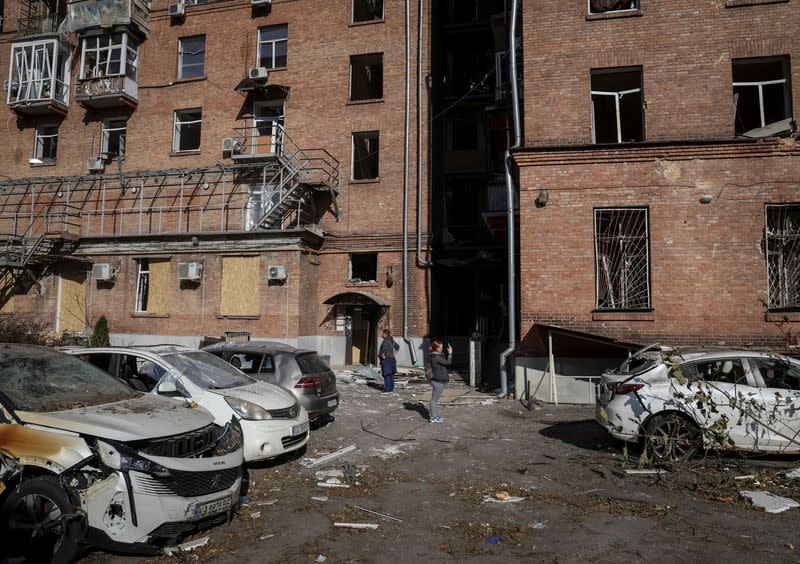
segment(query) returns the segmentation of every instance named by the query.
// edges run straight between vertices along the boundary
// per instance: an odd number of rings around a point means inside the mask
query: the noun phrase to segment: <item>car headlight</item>
[[[241,399],[225,396],[225,400],[232,409],[242,418],[248,420],[266,420],[271,419],[271,417],[267,410],[253,403]]]
[[[227,423],[221,436],[211,453],[212,456],[223,456],[234,452],[240,449],[243,443],[243,433],[238,419],[232,415],[231,421]]]
[[[159,477],[166,477],[170,476],[169,470],[157,463],[143,457],[138,454],[132,449],[124,445],[120,444],[97,440],[97,448],[101,461],[107,466],[115,470],[128,471],[133,470]]]

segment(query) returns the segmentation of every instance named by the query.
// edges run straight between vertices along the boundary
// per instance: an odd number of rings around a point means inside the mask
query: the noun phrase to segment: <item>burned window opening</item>
[[[202,109],[191,109],[189,110],[179,110],[174,112],[173,152],[200,150],[202,118]]]
[[[353,145],[352,164],[351,168],[353,180],[373,180],[379,178],[379,135],[377,131],[372,132],[366,132],[352,133]]]
[[[349,282],[375,282],[377,279],[377,253],[359,253],[350,255],[350,271]]]
[[[353,23],[384,20],[384,4],[383,0],[353,0],[352,11],[352,19]]]
[[[356,55],[351,56],[351,85],[350,100],[355,101],[377,99],[383,98],[383,53]]]
[[[800,310],[800,203],[789,205],[766,205],[766,221],[765,244],[767,263],[768,289],[768,310]]]
[[[595,144],[633,142],[644,141],[644,101],[642,89],[642,68],[632,69],[595,69],[591,71],[592,138]]]
[[[744,135],[749,131],[790,119],[792,115],[789,64],[788,56],[775,58],[757,58],[732,60],[732,69],[735,121],[735,134]]]
[[[632,10],[639,10],[639,0],[589,0],[589,14]]]
[[[620,208],[616,209],[595,209],[595,225],[597,310],[641,310],[650,308],[649,251],[648,212],[647,208]]]

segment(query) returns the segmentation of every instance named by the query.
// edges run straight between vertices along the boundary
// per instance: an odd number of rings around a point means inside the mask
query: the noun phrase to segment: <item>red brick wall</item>
[[[571,151],[524,151],[516,154],[521,166],[520,260],[521,332],[523,338],[534,323],[552,324],[643,343],[661,339],[670,344],[780,345],[782,334],[774,323],[766,320],[762,301],[767,299],[767,276],[763,244],[765,203],[800,202],[800,146],[793,140],[742,143],[648,147]],[[640,206],[649,208],[650,258],[652,313],[595,313],[595,259],[593,217],[594,207]],[[546,207],[536,207],[535,198],[542,188],[550,191]],[[703,205],[698,199],[705,194],[713,195],[713,203]],[[800,316],[789,314],[793,321],[800,321]]]

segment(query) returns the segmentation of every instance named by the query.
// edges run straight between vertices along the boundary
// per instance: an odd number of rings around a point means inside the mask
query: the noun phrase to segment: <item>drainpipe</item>
[[[422,161],[423,144],[422,135],[423,128],[422,121],[422,115],[423,111],[422,104],[423,79],[422,74],[423,31],[424,0],[419,0],[418,9],[418,36],[417,59],[417,171],[417,201],[416,248],[416,264],[420,267],[430,267],[431,263],[422,259],[421,251],[422,243],[422,235],[421,231],[422,223],[422,189],[423,183],[422,176],[423,172]]]
[[[409,172],[409,140],[410,118],[410,17],[409,0],[405,0],[405,87],[404,124],[404,149],[403,212],[402,216],[403,226],[403,254],[402,258],[403,280],[403,339],[409,349],[412,364],[416,365],[417,360],[413,342],[408,335],[408,248],[408,222],[409,184],[408,180]]]
[[[510,150],[506,150],[505,159],[505,173],[507,204],[507,221],[508,271],[507,275],[508,299],[508,325],[509,347],[500,355],[501,397],[506,397],[508,393],[508,376],[507,359],[514,351],[516,347],[516,279],[514,205],[514,196],[515,190],[511,166],[512,162]],[[509,73],[512,89],[512,105],[514,124],[514,148],[521,146],[522,138],[516,63],[516,28],[518,9],[518,0],[512,0],[511,15],[509,30]]]

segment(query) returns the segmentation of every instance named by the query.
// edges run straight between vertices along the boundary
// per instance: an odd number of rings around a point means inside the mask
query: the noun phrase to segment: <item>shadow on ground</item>
[[[430,418],[430,414],[428,408],[426,408],[424,404],[417,402],[404,402],[403,405],[404,409],[408,411],[413,411],[419,413],[422,418],[426,419],[426,420]]]
[[[556,439],[583,449],[597,451],[619,451],[622,447],[622,443],[614,438],[601,426],[595,420],[589,420],[557,422],[541,430],[539,434],[552,439]]]

